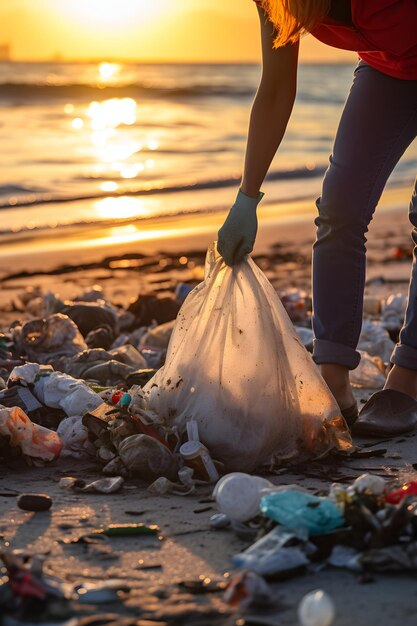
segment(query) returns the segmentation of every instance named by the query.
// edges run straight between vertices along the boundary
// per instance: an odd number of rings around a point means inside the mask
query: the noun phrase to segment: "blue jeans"
[[[335,363],[354,369],[359,364],[360,356],[356,349],[361,329],[365,280],[366,236],[369,224],[389,176],[406,149],[417,136],[417,82],[393,78],[378,71],[361,61],[355,70],[353,83],[340,120],[329,165],[324,178],[321,197],[316,202],[319,214],[315,221],[317,228],[317,238],[313,247],[313,328],[315,336],[313,357],[316,363]],[[399,342],[391,358],[391,362],[417,371],[417,181],[410,205],[409,216],[414,229],[412,235],[415,245],[407,311]]]

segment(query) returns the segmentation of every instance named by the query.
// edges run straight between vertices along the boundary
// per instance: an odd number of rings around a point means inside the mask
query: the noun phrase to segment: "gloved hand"
[[[256,210],[258,205],[264,194],[260,191],[257,199],[249,197],[239,189],[235,202],[225,222],[218,232],[218,238],[217,249],[227,265],[231,266],[241,261],[246,254],[250,253],[253,249],[257,232],[257,228],[258,224]]]

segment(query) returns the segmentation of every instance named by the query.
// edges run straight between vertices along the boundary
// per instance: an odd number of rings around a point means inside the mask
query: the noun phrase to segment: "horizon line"
[[[211,61],[194,59],[195,60],[173,59],[129,59],[113,57],[71,58],[60,58],[49,57],[41,59],[25,58],[21,58],[0,59],[0,64],[15,63],[35,63],[82,64],[115,63],[129,65],[129,64],[164,65],[247,65],[260,65],[262,60],[215,60]],[[298,61],[300,65],[310,65],[314,64],[329,65],[351,65],[352,63],[346,60],[316,59],[303,59]]]

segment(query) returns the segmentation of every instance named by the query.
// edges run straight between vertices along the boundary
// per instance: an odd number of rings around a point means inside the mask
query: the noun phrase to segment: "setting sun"
[[[74,0],[70,3],[65,5],[65,9],[68,14],[85,23],[96,28],[112,28],[123,26],[130,26],[142,24],[151,20],[156,19],[166,10],[167,6],[166,0],[159,0],[159,2],[151,2],[148,0],[137,0],[133,3],[132,0]]]

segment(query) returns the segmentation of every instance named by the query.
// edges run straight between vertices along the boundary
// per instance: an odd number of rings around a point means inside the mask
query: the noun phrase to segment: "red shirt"
[[[353,26],[344,25],[328,17],[311,32],[314,37],[326,44],[340,49],[357,51],[360,57],[372,67],[395,78],[417,80],[417,0],[352,0],[351,5]],[[261,4],[261,0],[254,0],[257,4]]]

